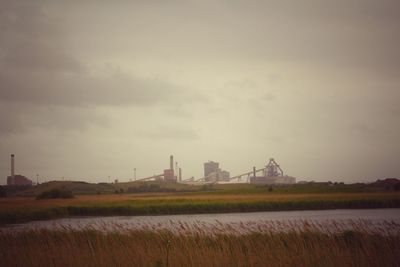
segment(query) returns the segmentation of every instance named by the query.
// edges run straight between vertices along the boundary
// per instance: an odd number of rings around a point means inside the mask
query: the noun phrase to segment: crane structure
[[[155,175],[143,178],[137,179],[134,181],[141,181],[156,180],[162,179],[164,178],[164,174],[157,174],[159,175]]]
[[[274,177],[283,176],[283,172],[279,165],[276,162],[273,158],[270,158],[270,160],[268,164],[265,169],[266,170],[265,175],[267,177]]]
[[[268,163],[264,168],[256,169],[256,167],[253,167],[253,170],[248,172],[233,176],[229,178],[229,181],[237,180],[237,182],[241,182],[245,177],[245,181],[249,183],[251,177],[257,177],[257,175],[259,175],[258,177],[269,177],[267,178],[275,177],[279,177],[283,176],[283,171],[273,158],[270,158]],[[194,181],[197,182],[202,182],[206,181],[206,177],[202,177]]]
[[[280,166],[273,158],[270,158],[268,163],[262,168],[258,169],[255,167],[250,171],[228,178],[224,181],[232,181],[252,183],[259,184],[286,184],[295,183],[295,177],[285,176]],[[171,182],[194,182],[217,183],[223,180],[218,179],[218,171],[216,174],[217,178],[213,181],[211,181],[205,177],[197,179],[193,177],[185,179],[182,179],[182,172],[180,168],[179,169],[176,162],[175,165],[175,170],[174,167],[173,157],[171,154],[170,159],[170,168],[163,171],[163,173],[142,178],[135,180],[138,181],[161,180]],[[178,172],[176,176],[175,171]]]
[[[176,170],[174,168],[174,164],[173,155],[170,155],[169,169],[165,169],[163,173],[161,174],[154,175],[147,177],[141,178],[139,179],[135,179],[135,181],[146,181],[153,180],[157,181],[159,180],[163,180],[167,182],[177,182],[177,179],[181,179],[181,176],[182,172],[180,168],[178,170],[178,165],[177,161],[175,164],[176,168]],[[134,170],[134,174],[135,178],[136,178],[136,167]],[[176,171],[177,172],[178,175],[176,175]]]
[[[258,174],[262,177],[278,177],[283,176],[283,171],[273,158],[270,158],[269,162],[264,168],[256,169],[256,167],[253,167],[253,170],[249,172],[243,173],[242,174],[231,177],[230,180],[234,180],[237,179],[238,183],[240,180],[241,182],[243,177],[246,177],[246,182],[250,182],[250,177],[257,177],[257,173]]]

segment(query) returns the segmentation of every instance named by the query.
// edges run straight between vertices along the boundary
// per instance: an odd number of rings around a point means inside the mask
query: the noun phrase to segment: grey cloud
[[[44,42],[17,42],[5,51],[1,64],[5,68],[17,71],[31,71],[35,72],[42,71],[46,71],[48,76],[56,72],[81,72],[85,68],[80,62],[64,51],[60,50],[60,48]]]
[[[46,70],[47,71],[76,71],[81,69],[82,67],[78,61],[68,54],[66,47],[67,39],[58,19],[51,17],[45,12],[41,2],[5,1],[0,12],[0,63],[6,68],[26,69],[34,71]]]
[[[132,54],[138,57],[171,59],[188,58],[195,60],[238,59],[297,62],[306,65],[311,63],[320,66],[333,66],[337,68],[365,68],[383,73],[394,68],[399,69],[400,55],[400,37],[398,33],[400,6],[399,1],[390,0],[376,1],[369,0],[335,1],[225,1],[174,3],[169,8],[162,5],[142,5],[137,9],[133,6],[123,8],[113,6],[113,12],[121,13],[121,18],[104,27],[117,29],[113,32],[114,41],[121,45],[123,54]],[[126,40],[125,31],[117,28],[120,23],[129,24],[131,33],[138,37],[131,40]],[[111,44],[100,45],[99,49],[114,48]],[[126,20],[132,16],[126,13],[132,11],[135,15],[133,21]],[[95,21],[102,25],[101,16]],[[143,33],[143,25],[147,26]]]
[[[273,89],[273,85],[276,81],[271,82],[269,78],[267,86],[260,87],[258,83],[248,78],[242,80],[234,80],[226,82],[219,92],[224,99],[231,104],[236,107],[255,109],[256,111],[260,111],[265,106],[265,102],[270,102],[275,101],[277,97],[277,93]]]
[[[171,104],[185,101],[176,97],[181,89],[166,82],[154,79],[136,79],[120,72],[115,72],[105,77],[97,77],[84,73],[61,73],[8,71],[4,70],[0,72],[0,104],[1,110],[0,117],[1,123],[0,134],[22,132],[31,128],[67,130],[83,130],[90,124],[105,126],[109,121],[95,110],[100,106],[123,107],[135,106],[141,108],[151,108],[157,106],[168,108]],[[184,96],[184,92],[179,94]]]
[[[267,101],[271,101],[276,99],[276,95],[271,92],[266,92],[268,93],[265,93],[263,97],[260,99]]]
[[[95,111],[91,109],[81,108],[74,108],[74,109],[58,107],[45,107],[39,109],[34,113],[26,118],[27,122],[26,125],[31,124],[31,128],[45,129],[47,131],[51,130],[62,131],[85,131],[88,127],[93,126],[110,127],[110,121],[109,117],[101,113]],[[47,114],[51,114],[51,116],[45,115]]]
[[[1,56],[0,61],[0,97],[2,101],[46,105],[86,106],[107,105],[151,105],[157,103],[166,103],[174,99],[172,96],[178,93],[181,89],[170,83],[155,79],[147,79],[134,77],[117,70],[105,77],[99,77],[91,74],[85,69],[84,65],[71,55],[63,44],[66,40],[60,22],[47,16],[39,5],[32,5],[28,3],[24,5],[10,5],[3,10],[4,31],[0,35],[3,41],[0,45]]]
[[[7,134],[13,134],[17,132],[19,132],[25,129],[24,124],[23,117],[22,119],[23,114],[24,113],[19,111],[22,109],[17,106],[12,105],[7,105],[3,103],[0,103],[0,135]]]
[[[363,134],[375,134],[373,129],[368,125],[364,123],[358,122],[352,122],[354,123],[350,124],[350,130],[352,130],[358,133]]]
[[[85,108],[76,108],[72,109],[67,107],[41,106],[31,105],[27,104],[23,105],[15,103],[0,103],[0,135],[5,135],[25,133],[29,132],[32,130],[42,130],[47,132],[52,131],[83,131],[92,125],[104,127],[108,127],[110,125],[110,121],[108,117],[91,109]]]
[[[0,11],[0,117],[1,121],[0,134],[23,132],[28,129],[35,128],[66,130],[70,129],[79,130],[84,129],[88,124],[107,125],[107,119],[96,113],[95,108],[99,106],[126,106],[153,107],[157,104],[168,107],[170,103],[185,102],[176,96],[187,97],[182,88],[163,80],[152,78],[141,78],[125,73],[118,68],[113,69],[106,74],[97,75],[92,73],[79,59],[75,58],[66,45],[67,37],[60,21],[46,13],[44,7],[39,4],[33,4],[29,2],[10,1],[4,3]]]
[[[84,73],[68,74],[62,73],[32,72],[24,72],[8,71],[3,69],[0,74],[1,85],[0,90],[0,97],[2,101],[43,105],[82,106],[91,106],[104,105],[108,106],[121,105],[131,105],[146,106],[150,105],[168,103],[177,99],[175,97],[182,89],[167,82],[155,79],[149,79],[133,78],[132,76],[118,72],[112,74],[106,77],[98,77]]]
[[[172,140],[186,140],[197,139],[198,137],[196,131],[190,128],[186,127],[187,128],[182,128],[181,126],[163,125],[159,125],[161,126],[154,127],[151,129],[145,129],[137,130],[134,134],[135,136],[148,139],[167,140],[171,139]]]

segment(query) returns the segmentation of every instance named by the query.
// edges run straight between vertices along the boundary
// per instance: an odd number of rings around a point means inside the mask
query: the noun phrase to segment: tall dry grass
[[[74,230],[70,228],[54,230],[33,230],[10,232],[0,232],[0,266],[163,266],[308,266],[400,266],[400,225],[395,223],[387,223],[374,228],[368,227],[368,223],[361,223],[350,230],[342,230],[340,223],[333,224],[337,231],[325,231],[318,225],[312,223],[304,222],[301,228],[287,229],[283,232],[277,225],[261,228],[259,232],[254,230],[246,234],[213,232],[206,232],[200,226],[195,229],[185,229],[185,224],[181,225],[181,231],[151,230],[124,230],[118,231],[118,224],[113,232],[89,229]],[[246,228],[245,224],[240,227]]]

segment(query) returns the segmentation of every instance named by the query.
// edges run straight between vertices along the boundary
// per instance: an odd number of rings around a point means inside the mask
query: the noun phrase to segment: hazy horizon
[[[183,178],[202,178],[204,162],[211,160],[219,162],[221,168],[230,172],[232,176],[264,166],[269,158],[275,158],[286,174],[302,180],[353,182],[366,182],[384,178],[400,176],[400,49],[400,2],[395,0],[283,1],[240,0],[190,1],[16,1],[0,0],[0,184],[5,184],[10,171],[10,154],[16,154],[16,174],[22,174],[36,181],[36,174],[47,180],[68,179],[103,182],[117,178],[121,181],[132,179],[134,167],[138,178],[160,173],[169,167],[169,155],[173,155],[183,172]]]

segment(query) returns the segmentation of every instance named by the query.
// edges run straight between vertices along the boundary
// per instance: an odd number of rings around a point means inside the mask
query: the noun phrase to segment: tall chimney
[[[256,177],[256,167],[253,167],[253,176]]]
[[[179,182],[183,181],[182,180],[182,170],[183,169],[179,168]]]
[[[14,154],[11,154],[11,183],[14,184],[15,177],[14,162]]]
[[[173,161],[173,155],[170,155],[170,170],[174,170]]]

